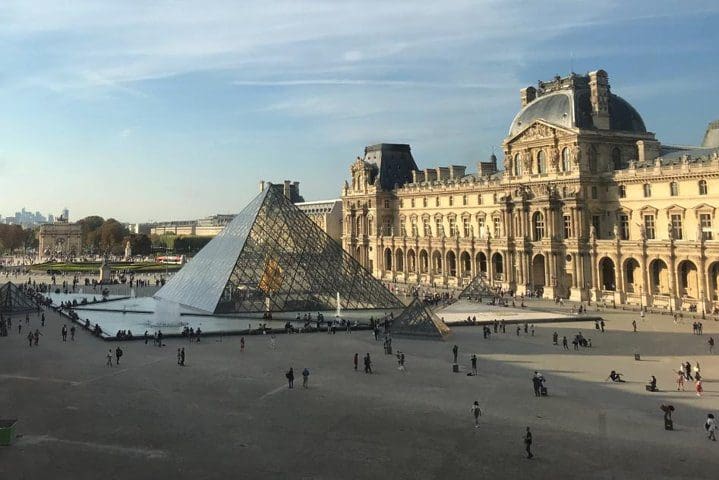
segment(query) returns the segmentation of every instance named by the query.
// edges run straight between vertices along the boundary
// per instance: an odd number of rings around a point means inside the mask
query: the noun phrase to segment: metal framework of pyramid
[[[11,282],[8,282],[0,287],[0,313],[9,314],[19,312],[25,312],[37,310],[37,304],[29,297],[25,293],[21,291],[19,287]]]
[[[197,309],[218,314],[265,312],[334,310],[337,305],[337,293],[342,309],[393,309],[404,308],[400,301],[307,216],[286,198],[279,186],[269,185],[254,199],[209,243],[156,293],[155,297],[176,302]]]
[[[493,295],[493,290],[485,278],[483,272],[479,272],[459,294],[458,298],[463,299],[473,299],[478,296],[487,295]]]
[[[392,336],[434,339],[440,340],[452,332],[448,326],[434,313],[428,308],[416,297],[397,318],[392,322],[391,330]]]

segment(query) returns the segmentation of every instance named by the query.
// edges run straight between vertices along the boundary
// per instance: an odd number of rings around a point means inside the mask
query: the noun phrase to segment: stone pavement
[[[381,342],[373,342],[369,332],[277,335],[277,349],[270,349],[268,336],[246,337],[246,350],[241,354],[238,337],[206,338],[199,344],[170,339],[163,349],[137,342],[120,343],[125,353],[119,366],[105,367],[105,354],[116,343],[99,341],[80,331],[74,343],[60,341],[61,319],[50,312],[38,347],[28,348],[24,336],[17,335],[16,316],[10,337],[0,338],[0,417],[19,418],[17,443],[0,449],[0,479],[301,478],[335,479],[374,478],[412,479],[477,478],[717,478],[719,444],[707,441],[702,425],[707,412],[719,413],[719,363],[705,346],[709,334],[719,341],[719,324],[705,320],[705,336],[691,335],[691,322],[675,326],[670,318],[650,315],[642,323],[635,313],[604,312],[608,331],[603,336],[586,323],[537,324],[535,338],[512,331],[483,340],[480,327],[455,327],[448,342],[394,339],[393,347],[406,353],[406,372],[398,371],[395,357],[383,355]],[[680,361],[698,361],[706,379],[703,399],[691,392],[675,392],[674,373]],[[593,341],[593,348],[566,352],[550,343],[552,331],[570,337],[579,330]],[[537,368],[547,377],[549,397],[534,398],[530,375]],[[374,362],[374,375],[352,371],[352,355],[370,353]],[[676,407],[674,432],[664,432],[659,403],[672,402]],[[526,461],[522,442],[525,426],[533,427],[535,459]],[[474,429],[469,406],[478,399],[483,410],[480,429]],[[459,344],[462,373],[451,374],[451,346]],[[479,377],[466,377],[471,353],[479,355]],[[643,383],[654,373],[662,393],[646,393]],[[627,383],[613,384],[604,381],[611,369],[624,373]],[[293,365],[297,387],[287,390],[284,372]],[[187,367],[176,365],[177,347],[187,350]],[[301,389],[301,370],[310,368],[310,389]],[[631,333],[631,319],[639,322],[639,333]],[[640,363],[633,360],[635,349],[643,355]],[[40,320],[32,318],[33,330]]]

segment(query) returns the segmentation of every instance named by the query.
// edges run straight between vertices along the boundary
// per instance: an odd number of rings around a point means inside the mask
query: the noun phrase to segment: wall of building
[[[609,95],[608,82],[588,106],[596,117],[592,128],[580,127],[559,117],[555,122],[537,118],[517,128],[504,140],[504,171],[495,174],[490,162],[481,163],[486,174],[465,175],[454,166],[414,171],[412,180],[387,190],[376,181],[378,169],[372,158],[359,158],[349,167],[352,180],[343,187],[343,247],[379,278],[393,281],[463,287],[478,273],[496,286],[521,293],[539,289],[549,296],[688,309],[710,310],[719,305],[719,239],[715,230],[715,208],[719,201],[719,150],[699,149],[684,153],[661,146],[652,133],[645,131],[637,113],[631,119],[637,126],[633,131],[611,130],[611,125],[625,119],[613,119],[600,102]],[[592,88],[591,77],[562,79],[544,88],[553,90]],[[537,95],[523,99],[523,113]]]

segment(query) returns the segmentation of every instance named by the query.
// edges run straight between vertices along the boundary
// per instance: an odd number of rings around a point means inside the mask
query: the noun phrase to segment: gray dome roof
[[[524,107],[515,117],[509,129],[509,137],[514,136],[526,128],[536,120],[541,119],[552,124],[567,128],[574,128],[591,129],[595,128],[591,113],[591,105],[588,91],[561,90],[541,96]],[[610,129],[638,133],[646,133],[646,128],[640,115],[629,103],[620,97],[610,93],[609,100]]]

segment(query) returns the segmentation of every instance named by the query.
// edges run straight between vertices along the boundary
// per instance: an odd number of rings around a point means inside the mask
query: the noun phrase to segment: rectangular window
[[[437,221],[436,219],[436,230],[437,236],[441,237],[442,236],[444,235],[444,230],[442,221],[438,219]]]
[[[497,238],[501,236],[501,221],[499,217],[493,217],[493,234],[494,238]]]
[[[682,217],[681,214],[671,214],[671,226],[673,237],[674,239],[679,240],[683,239]]]
[[[384,208],[388,208],[390,207],[390,203],[389,200],[384,200]]]
[[[403,208],[404,206],[404,200],[402,199],[400,199],[400,208]]]
[[[644,215],[644,225],[646,238],[649,240],[652,240],[656,238],[655,219],[654,215]]]
[[[412,236],[416,237],[417,235],[418,237],[418,227],[416,219],[413,219],[411,222],[411,226]]]
[[[624,185],[620,185],[618,188],[618,194],[619,198],[626,198],[626,186]]]
[[[619,231],[621,240],[629,240],[629,219],[628,215],[623,214],[619,216]]]
[[[423,199],[423,207],[427,207],[428,203],[427,199],[425,196]]]
[[[407,235],[405,223],[403,222],[401,222],[400,227],[400,234],[401,236],[405,236]]]
[[[601,238],[601,220],[600,216],[596,215],[592,215],[592,226],[594,227],[596,238],[599,239]]]
[[[450,195],[448,199],[449,203],[449,206],[453,206],[453,196]]]
[[[464,219],[463,217],[463,229],[464,237],[468,239],[471,235],[471,228],[470,219],[469,217],[465,217]]]
[[[710,214],[700,214],[700,221],[702,240],[713,240],[712,229],[712,220]]]
[[[497,194],[495,194],[497,193],[493,194],[493,203],[496,204],[497,202]]]
[[[435,197],[435,206],[438,207],[440,206],[440,201],[439,197]]]
[[[391,217],[389,218],[385,218],[383,222],[383,235],[393,235],[392,228],[392,221]]]
[[[424,219],[423,222],[424,236],[426,237],[430,237],[432,236],[431,225],[429,219]]]
[[[467,195],[463,195],[462,198],[462,203],[465,207],[466,206],[468,202],[467,197]]]
[[[572,225],[571,216],[569,215],[565,215],[563,216],[564,228],[564,238],[567,239],[572,237]]]
[[[591,198],[593,199],[597,199],[598,195],[597,194],[597,188],[596,186],[592,186],[591,189]]]
[[[415,208],[415,200],[413,197],[411,200],[411,208]]]
[[[480,217],[479,219],[478,217],[478,230],[480,237],[484,237],[486,235],[485,228],[485,221],[484,217]]]
[[[483,195],[479,194],[478,193],[477,200],[478,205],[482,205],[483,201],[482,200],[482,196]]]
[[[643,187],[643,193],[645,198],[651,197],[651,185],[649,184],[644,184]]]
[[[450,217],[448,220],[449,222],[449,228],[450,236],[454,237],[458,234],[456,222],[455,218]]]

